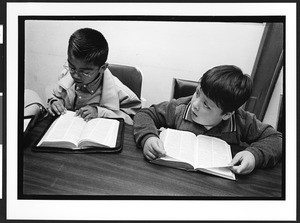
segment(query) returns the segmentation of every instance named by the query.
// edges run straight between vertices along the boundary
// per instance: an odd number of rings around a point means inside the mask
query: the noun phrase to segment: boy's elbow
[[[141,108],[137,110],[135,115],[134,116],[134,123],[136,123],[136,125],[141,125],[146,124],[150,121],[148,120],[152,120],[148,113],[148,108]]]

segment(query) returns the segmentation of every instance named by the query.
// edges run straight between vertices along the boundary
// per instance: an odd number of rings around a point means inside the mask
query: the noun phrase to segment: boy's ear
[[[233,112],[229,112],[225,113],[222,117],[223,120],[226,120],[230,118],[234,113],[234,110]]]
[[[106,69],[107,69],[109,64],[108,63],[104,63],[103,68]]]
[[[100,69],[103,73],[107,68],[109,64],[108,63],[104,63],[100,68]]]

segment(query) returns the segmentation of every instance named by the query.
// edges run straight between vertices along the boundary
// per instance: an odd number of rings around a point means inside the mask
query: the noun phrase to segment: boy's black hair
[[[83,28],[76,31],[71,35],[69,39],[68,50],[68,56],[72,56],[90,63],[90,62],[100,67],[101,66],[106,62],[108,54],[109,48],[108,49],[108,44],[105,38],[99,31],[89,28]]]
[[[213,68],[204,73],[200,81],[200,85],[202,90],[205,95],[215,103],[219,108],[223,110],[223,114],[237,110],[241,106],[248,100],[251,95],[252,91],[252,81],[249,75],[243,73],[241,69],[235,66],[231,65],[221,65]]]

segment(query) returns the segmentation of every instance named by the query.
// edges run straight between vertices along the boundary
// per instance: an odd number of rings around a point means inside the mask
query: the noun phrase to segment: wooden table
[[[259,169],[248,175],[237,175],[237,181],[233,181],[215,176],[199,172],[190,172],[157,165],[149,163],[143,156],[141,149],[136,147],[133,136],[133,127],[126,124],[125,128],[123,149],[121,153],[111,154],[71,154],[53,153],[33,152],[31,149],[33,143],[40,135],[42,131],[49,122],[49,117],[34,126],[27,136],[27,143],[20,143],[19,187],[19,198],[62,199],[182,199],[271,199],[280,200],[285,198],[285,186],[283,176],[282,178],[283,166],[280,162],[276,167],[267,169]],[[234,147],[232,153],[236,153]]]

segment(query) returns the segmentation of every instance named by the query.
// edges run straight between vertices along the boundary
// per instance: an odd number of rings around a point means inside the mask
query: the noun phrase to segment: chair
[[[42,100],[38,94],[34,91],[30,89],[25,89],[24,92],[24,116],[30,116],[42,114],[46,113],[46,109]]]
[[[283,95],[281,93],[280,97],[279,108],[277,122],[277,128],[276,126],[277,131],[282,132],[280,133],[284,133],[285,129],[285,112],[283,99]]]
[[[141,99],[142,78],[142,75],[140,71],[136,68],[131,66],[114,64],[109,64],[108,68],[114,76],[118,78],[121,82],[129,88]]]
[[[172,89],[171,98],[178,99],[176,98],[184,97],[188,96],[193,95],[199,83],[200,82],[195,81],[180,79],[174,78],[173,81],[173,85]]]

